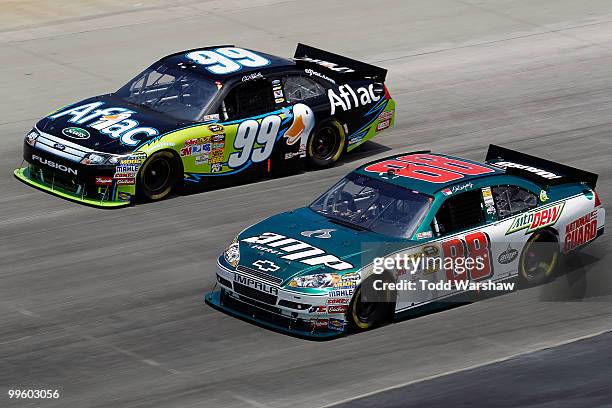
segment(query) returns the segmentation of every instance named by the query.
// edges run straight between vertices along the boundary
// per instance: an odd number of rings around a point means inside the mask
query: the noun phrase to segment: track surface
[[[240,229],[274,212],[302,206],[356,165],[391,152],[430,149],[481,160],[491,141],[599,173],[602,200],[612,200],[612,74],[612,4],[607,0],[514,0],[433,0],[425,2],[287,1],[156,1],[140,4],[109,0],[79,5],[79,1],[50,2],[4,1],[0,30],[0,338],[0,405],[76,407],[317,407],[357,395],[529,351],[612,328],[611,240],[606,235],[572,262],[570,274],[544,287],[531,289],[328,342],[310,342],[275,333],[226,316],[202,304],[200,295],[213,286],[215,257]],[[217,43],[233,43],[282,55],[291,55],[298,40],[390,68],[389,88],[398,105],[398,125],[333,169],[177,198],[117,211],[105,211],[80,206],[26,187],[12,178],[12,169],[19,165],[22,139],[35,120],[60,105],[116,88],[156,58],[173,51]],[[59,388],[63,395],[60,401],[8,402],[3,395],[8,388]]]
[[[537,407],[541,408],[612,407],[610,380],[612,376],[612,334],[608,333],[591,338],[584,339],[557,347],[528,354],[497,363],[440,377],[336,405],[335,408],[399,408],[410,407],[435,408],[445,406],[449,403],[456,407],[484,406],[491,408]]]

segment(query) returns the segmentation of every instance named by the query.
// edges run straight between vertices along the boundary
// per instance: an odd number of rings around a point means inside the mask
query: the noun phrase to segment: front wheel
[[[553,277],[556,270],[560,255],[559,243],[555,234],[551,231],[547,230],[543,230],[535,233],[531,236],[525,245],[522,252],[519,263],[519,277],[522,283],[531,286],[543,283]]]
[[[138,183],[137,181],[138,194],[141,198],[151,201],[159,200],[165,198],[172,190],[178,180],[179,172],[179,167],[173,154],[167,151],[161,151],[153,154],[149,158],[142,166],[138,174]]]
[[[332,166],[338,160],[345,149],[346,141],[345,133],[343,127],[337,122],[332,120],[321,123],[312,134],[307,143],[307,155],[309,163],[316,168],[323,168]]]
[[[393,295],[387,290],[375,290],[373,284],[375,279],[371,278],[358,287],[349,306],[347,314],[347,318],[350,329],[358,331],[368,330],[381,325],[390,319],[394,304]]]

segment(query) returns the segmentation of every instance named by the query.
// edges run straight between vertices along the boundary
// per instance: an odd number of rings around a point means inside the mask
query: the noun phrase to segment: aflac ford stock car
[[[484,163],[424,152],[404,154],[368,163],[349,174],[309,206],[273,216],[242,231],[218,259],[217,285],[219,289],[205,295],[207,303],[230,314],[281,330],[308,336],[320,337],[338,335],[348,328],[369,329],[392,317],[419,313],[477,293],[479,283],[488,282],[483,288],[513,290],[509,283],[519,280],[529,284],[539,283],[553,276],[561,255],[582,247],[603,234],[605,214],[595,190],[597,175],[553,162],[492,145]],[[393,259],[400,255],[413,260],[424,255],[458,261],[469,257],[481,259],[481,266],[472,265],[461,270],[444,265],[375,271],[377,259]],[[411,281],[415,290],[390,290],[394,288],[410,288]]]
[[[146,200],[158,200],[168,195],[174,187],[224,184],[301,168],[307,162],[316,167],[331,166],[345,151],[351,151],[391,125],[394,119],[394,103],[384,85],[387,70],[300,44],[292,60],[231,46],[219,46],[186,51],[170,55],[155,63],[115,93],[94,97],[60,109],[41,119],[25,138],[24,159],[27,165],[15,171],[16,177],[29,184],[60,196],[95,206],[114,207],[128,205],[137,196]]]

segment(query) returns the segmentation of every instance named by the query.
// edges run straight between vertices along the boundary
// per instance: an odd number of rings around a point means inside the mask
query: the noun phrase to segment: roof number
[[[394,158],[389,160],[385,160],[371,165],[364,169],[368,172],[385,173],[390,170],[394,172],[397,176],[410,178],[422,181],[434,183],[447,183],[461,179],[466,175],[480,175],[494,172],[493,169],[477,164],[435,155],[425,154],[413,154]]]
[[[224,47],[213,50],[200,50],[191,52],[186,55],[187,58],[203,66],[209,71],[214,74],[221,75],[228,74],[239,71],[246,67],[252,68],[265,66],[271,63],[269,60],[253,52],[241,48],[231,47]]]

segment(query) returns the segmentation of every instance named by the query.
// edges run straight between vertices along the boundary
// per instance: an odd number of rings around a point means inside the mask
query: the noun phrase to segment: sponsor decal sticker
[[[593,211],[567,224],[565,230],[565,241],[564,246],[566,252],[572,250],[593,240],[597,237],[597,211]]]
[[[243,239],[242,241],[249,244],[253,247],[267,249],[271,249],[279,254],[282,259],[299,262],[310,266],[321,265],[340,271],[353,268],[353,265],[333,255],[327,253],[322,249],[298,240],[283,235],[270,232],[265,232],[260,235]]]
[[[328,313],[331,314],[343,314],[347,312],[348,306],[346,305],[330,305],[332,306],[328,306]]]
[[[543,208],[535,209],[519,215],[514,218],[511,225],[506,233],[506,235],[514,233],[518,231],[525,230],[525,234],[553,225],[557,222],[564,208],[565,202],[563,202]]]
[[[202,116],[202,120],[204,122],[213,121],[217,121],[220,119],[220,115],[218,114],[210,114]]]
[[[328,292],[328,296],[337,298],[340,297],[349,297],[353,295],[353,289],[335,289]]]
[[[337,107],[344,111],[348,111],[361,106],[365,106],[377,101],[382,97],[375,95],[373,88],[374,84],[371,84],[367,87],[360,87],[355,90],[350,85],[346,84],[338,87],[338,93],[333,89],[328,89],[328,96],[331,107],[331,115],[335,115]]]
[[[112,177],[102,176],[97,176],[95,179],[95,184],[98,185],[102,185],[107,186],[112,185],[113,181],[113,179]]]
[[[119,200],[126,201],[130,201],[131,199],[131,194],[126,192],[118,192],[118,194],[117,195]]]
[[[534,167],[511,162],[507,161],[500,161],[502,162],[491,163],[494,165],[505,169],[508,168],[514,168],[530,172],[539,176],[545,179],[557,179],[562,178],[562,176],[549,171]]]
[[[117,179],[117,184],[120,185],[134,185],[135,183],[135,178],[119,178],[121,179]]]
[[[347,305],[350,303],[351,299],[352,298],[329,298],[326,303],[328,304],[326,305]]]
[[[501,253],[498,257],[498,262],[501,264],[509,264],[513,262],[518,256],[520,252],[516,249],[512,248],[510,244],[508,244],[508,246],[506,250]]]
[[[341,66],[335,63],[330,62],[318,59],[311,58],[306,56],[299,58],[295,58],[295,60],[298,60],[310,62],[320,65],[329,69],[335,72],[342,73],[353,73],[356,71],[350,68]]]
[[[330,318],[328,324],[328,328],[332,330],[341,331],[345,330],[344,329],[344,324],[345,324],[344,320]]]
[[[96,129],[101,133],[113,139],[118,139],[121,144],[133,146],[141,142],[142,140],[159,134],[158,129],[151,127],[140,127],[138,121],[130,118],[137,112],[121,107],[110,107],[101,109],[105,102],[94,102],[67,109],[49,116],[51,121],[64,116],[69,116],[68,122],[78,125],[85,125],[90,128]],[[76,126],[64,129],[67,133],[61,132],[68,137],[74,137],[77,133],[84,137],[84,133],[78,131]],[[70,132],[66,129],[72,129]]]
[[[196,156],[195,160],[195,164],[197,165],[201,165],[208,164],[209,162],[209,156],[207,155],[199,155],[201,156]]]
[[[394,113],[394,110],[390,111],[385,111],[380,114],[378,118],[379,123],[377,124],[376,128],[376,132],[377,132],[381,131],[390,127],[390,123]]]
[[[224,131],[224,127],[222,125],[216,124],[212,124],[208,126],[209,131],[213,133],[221,133]]]
[[[313,326],[316,328],[327,328],[329,323],[329,319],[315,319],[317,320],[313,320]]]
[[[432,238],[433,236],[433,235],[432,231],[423,231],[425,232],[421,232],[417,233],[416,238],[418,240]]]
[[[62,130],[62,134],[70,138],[82,140],[87,139],[90,137],[90,133],[86,130],[78,127],[69,127]]]
[[[335,80],[332,79],[317,71],[315,71],[311,69],[305,69],[304,71],[307,75],[312,76],[316,76],[327,81],[335,84],[336,83]]]

